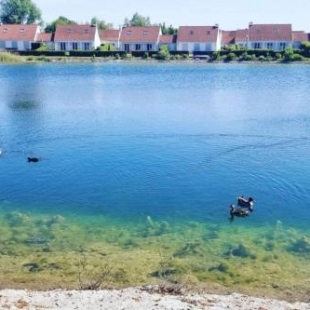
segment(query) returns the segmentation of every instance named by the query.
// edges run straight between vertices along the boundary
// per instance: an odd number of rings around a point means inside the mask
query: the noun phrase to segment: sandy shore
[[[78,309],[89,310],[103,309],[110,310],[125,310],[129,309],[138,310],[168,309],[175,310],[189,310],[200,309],[221,310],[234,309],[243,310],[248,309],[255,310],[303,310],[310,309],[310,304],[297,302],[298,303],[289,303],[285,301],[252,297],[240,294],[221,295],[209,294],[164,295],[156,293],[150,293],[146,290],[142,288],[129,288],[121,290],[79,291],[72,291],[58,290],[41,292],[37,291],[19,290],[0,290],[0,309],[25,309],[29,310],[50,309],[61,309],[74,310]]]

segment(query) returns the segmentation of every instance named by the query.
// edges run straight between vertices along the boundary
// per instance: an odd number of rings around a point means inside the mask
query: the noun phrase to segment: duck
[[[250,211],[243,208],[236,208],[232,203],[230,206],[230,213],[231,217],[237,216],[240,217],[245,217],[249,215]]]
[[[248,198],[248,199],[243,196],[240,196],[236,199],[238,200],[238,204],[239,206],[248,208],[251,211],[253,211],[254,201],[255,200],[251,197]]]
[[[39,158],[35,157],[27,157],[27,161],[30,162],[38,162],[39,160]]]

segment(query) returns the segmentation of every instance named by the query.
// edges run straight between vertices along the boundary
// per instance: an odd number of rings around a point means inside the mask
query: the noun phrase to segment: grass
[[[20,56],[12,54],[13,53],[5,52],[0,52],[0,63],[20,63],[24,62],[24,58]]]

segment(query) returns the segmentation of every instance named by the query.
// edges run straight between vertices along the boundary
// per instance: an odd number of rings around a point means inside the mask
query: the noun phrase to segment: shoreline
[[[8,289],[0,290],[0,309],[64,309],[68,310],[79,309],[88,310],[105,309],[109,310],[130,309],[140,310],[149,309],[159,310],[170,309],[176,310],[187,309],[195,310],[202,309],[217,310],[232,309],[247,310],[245,309],[258,310],[286,310],[290,309],[299,310],[310,310],[310,304],[299,302],[290,303],[286,301],[261,297],[257,297],[236,293],[223,295],[204,293],[165,294],[156,292],[156,287],[131,287],[126,289],[114,290],[83,291],[69,290],[35,291],[25,290],[12,290]]]

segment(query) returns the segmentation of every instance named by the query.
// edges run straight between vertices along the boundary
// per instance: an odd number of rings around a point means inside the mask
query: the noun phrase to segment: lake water
[[[224,253],[229,246],[228,238],[234,234],[239,240],[236,245],[245,244],[255,255],[258,262],[261,252],[263,262],[276,251],[293,260],[306,259],[310,252],[309,229],[310,201],[310,99],[309,95],[310,65],[267,65],[186,63],[182,64],[146,63],[115,63],[7,65],[0,65],[0,140],[1,156],[0,205],[3,239],[8,251],[10,241],[24,249],[17,256],[29,255],[35,245],[36,252],[46,251],[46,245],[62,253],[83,246],[86,250],[93,242],[113,244],[122,253],[144,249],[146,238],[165,238],[167,251],[182,260],[199,255],[208,261],[210,249],[205,246],[215,239],[218,253],[233,266],[248,259],[234,255],[227,258]],[[255,200],[255,210],[248,218],[229,220],[229,206],[239,195],[252,196]],[[199,240],[199,250],[191,248],[186,254],[178,255],[177,247],[185,243]],[[57,222],[51,237],[49,218],[62,217],[67,224]],[[213,267],[203,269],[204,278],[197,277],[199,281],[215,280],[208,277]],[[66,246],[60,246],[64,231],[70,231]],[[27,163],[27,156],[40,157],[39,163]],[[273,237],[272,246],[268,236],[282,230],[281,237]],[[217,253],[212,253],[212,264],[220,264]],[[218,276],[216,281],[230,283],[230,276],[225,274],[225,281]],[[117,232],[126,232],[126,240],[121,236],[109,237]],[[206,241],[212,232],[218,235]],[[310,274],[310,267],[301,273]],[[100,233],[92,231],[104,227]]]

